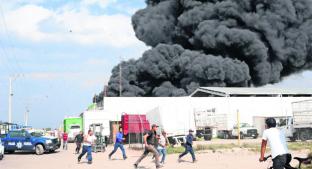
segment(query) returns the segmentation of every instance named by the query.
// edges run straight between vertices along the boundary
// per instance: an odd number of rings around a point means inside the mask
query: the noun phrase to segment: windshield
[[[240,123],[240,128],[242,128],[253,127],[247,123]],[[236,129],[237,129],[237,125],[234,125],[233,128]]]
[[[70,130],[71,129],[80,129],[80,126],[71,126]]]
[[[36,137],[40,137],[43,136],[43,133],[37,132],[32,132],[31,135],[32,136]]]

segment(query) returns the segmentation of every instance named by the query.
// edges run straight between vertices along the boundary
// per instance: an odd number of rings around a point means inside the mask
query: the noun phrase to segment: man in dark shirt
[[[76,154],[79,154],[80,148],[81,150],[81,145],[83,141],[83,134],[81,130],[80,133],[75,136],[76,150]]]
[[[109,154],[109,159],[111,159],[111,157],[117,150],[119,147],[121,150],[123,155],[123,159],[126,160],[127,157],[125,151],[123,144],[123,141],[126,139],[124,138],[123,137],[122,129],[120,126],[119,131],[116,135],[116,140],[115,142],[113,151]]]
[[[155,157],[155,164],[157,169],[160,168],[161,168],[161,166],[159,162],[159,155],[157,149],[155,147],[157,143],[155,142],[157,134],[156,133],[158,126],[155,124],[153,124],[152,127],[153,128],[144,135],[144,140],[145,148],[144,152],[141,156],[136,162],[134,165],[135,168],[137,168],[139,163],[151,152]]]
[[[179,159],[178,161],[180,162],[182,157],[189,153],[190,153],[192,157],[193,163],[196,162],[196,158],[194,153],[192,145],[193,143],[193,137],[194,139],[193,133],[194,131],[190,129],[189,132],[189,133],[186,138],[186,142],[184,146],[185,146],[185,152],[180,155],[179,154]]]

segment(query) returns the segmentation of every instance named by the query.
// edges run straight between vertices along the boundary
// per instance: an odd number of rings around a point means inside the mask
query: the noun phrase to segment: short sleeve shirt
[[[272,128],[264,130],[263,134],[262,139],[268,141],[271,149],[272,156],[273,160],[276,156],[286,154],[288,153],[288,149],[287,147],[285,134],[283,130],[280,130],[276,128]]]
[[[147,140],[147,144],[151,145],[155,145],[155,141],[156,137],[154,136],[156,136],[156,132],[154,132],[150,130],[150,132],[149,130],[146,134],[148,135]]]

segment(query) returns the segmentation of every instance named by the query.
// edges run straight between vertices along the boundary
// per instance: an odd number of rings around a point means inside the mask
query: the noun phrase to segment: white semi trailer
[[[303,101],[293,102],[292,105],[293,116],[292,125],[293,136],[292,137],[293,140],[299,139],[303,141],[312,139],[312,100],[305,100]]]

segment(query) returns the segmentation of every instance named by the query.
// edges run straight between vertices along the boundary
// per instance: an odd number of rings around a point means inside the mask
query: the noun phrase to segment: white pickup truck
[[[250,137],[256,139],[258,136],[259,135],[257,130],[256,128],[252,126],[247,123],[240,123],[240,135],[241,139],[242,139],[246,137]],[[238,137],[238,129],[236,124],[233,128],[232,133],[232,137]]]
[[[1,138],[0,141],[0,160],[2,160],[4,156],[4,147],[1,141]]]

